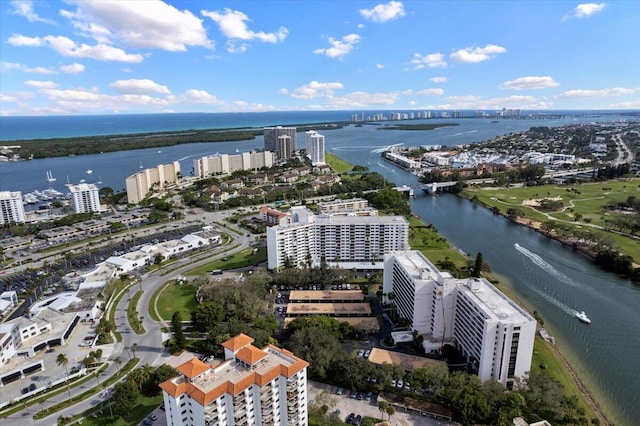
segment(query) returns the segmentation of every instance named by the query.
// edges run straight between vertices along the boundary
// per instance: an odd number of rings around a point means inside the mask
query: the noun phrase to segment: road
[[[147,364],[155,366],[163,364],[165,359],[169,357],[169,353],[163,350],[161,328],[166,325],[162,322],[153,321],[148,313],[148,306],[155,290],[168,281],[176,278],[186,271],[205,264],[224,256],[241,251],[250,246],[253,239],[242,230],[228,223],[234,230],[226,228],[224,232],[234,237],[233,245],[240,244],[235,249],[222,253],[228,246],[220,246],[218,253],[195,262],[186,262],[166,275],[162,275],[163,269],[142,277],[140,282],[130,287],[117,305],[115,316],[117,329],[121,333],[123,338],[122,342],[114,344],[113,350],[109,358],[109,366],[101,375],[99,381],[101,382],[115,374],[120,366],[112,360],[118,357],[125,362],[129,357],[128,352],[125,348],[137,344],[135,356],[140,359],[139,366]],[[43,419],[33,420],[31,416],[42,409],[64,401],[68,399],[68,393],[64,392],[47,400],[43,406],[35,405],[12,415],[3,420],[3,425],[17,425],[24,423],[27,418],[31,425],[56,425],[57,418],[61,416],[69,417],[89,409],[102,401],[99,393],[85,400]],[[143,293],[138,302],[137,309],[143,315],[143,325],[146,331],[143,335],[136,334],[131,328],[127,320],[126,312],[128,301],[141,288]],[[224,213],[203,213],[197,217],[206,223],[220,222]],[[72,396],[76,396],[96,386],[97,382],[92,380],[80,386],[71,389]]]

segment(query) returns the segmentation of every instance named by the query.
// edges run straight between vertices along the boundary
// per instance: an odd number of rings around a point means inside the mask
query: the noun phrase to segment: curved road
[[[117,356],[124,362],[130,358],[125,348],[137,343],[136,357],[140,358],[139,366],[147,364],[152,365],[161,365],[170,355],[163,350],[161,328],[166,325],[162,322],[153,321],[148,313],[148,307],[155,290],[168,281],[176,278],[186,271],[210,262],[215,259],[240,251],[250,246],[253,237],[245,231],[231,224],[226,224],[235,230],[226,228],[222,229],[234,238],[233,244],[239,244],[239,246],[227,252],[222,253],[227,246],[220,246],[216,253],[194,262],[189,261],[166,275],[161,275],[162,269],[151,274],[144,276],[139,284],[135,284],[128,289],[116,307],[115,320],[117,329],[122,334],[123,342],[115,343],[108,368],[100,376],[100,383],[117,372],[120,366],[113,361]],[[33,425],[56,425],[58,417],[62,416],[69,417],[82,412],[103,401],[99,393],[92,397],[40,420],[33,420],[32,415],[43,408],[40,404],[35,405],[5,418],[1,423],[5,425],[17,425],[27,421]],[[143,325],[146,330],[145,334],[139,335],[132,330],[128,322],[126,314],[128,299],[136,293],[140,288],[144,291],[138,302],[137,311],[143,313]],[[84,384],[71,389],[71,394],[75,396],[97,386],[97,381],[90,380]],[[205,223],[220,222],[223,213],[204,213],[199,215],[199,219],[204,219]],[[68,399],[68,393],[64,392],[45,401],[44,407],[48,407]]]

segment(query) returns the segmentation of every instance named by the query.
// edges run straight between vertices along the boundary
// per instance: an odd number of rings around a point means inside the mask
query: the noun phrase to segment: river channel
[[[637,396],[640,385],[640,369],[638,365],[638,355],[640,348],[640,287],[598,268],[585,256],[524,226],[515,224],[483,207],[453,195],[430,196],[416,189],[416,198],[410,202],[412,211],[428,224],[432,224],[457,248],[473,257],[480,252],[493,271],[510,281],[505,283],[531,311],[537,310],[545,321],[545,328],[556,337],[557,345],[601,405],[612,422],[618,425],[640,425],[640,403]],[[418,186],[416,177],[373,156],[369,158],[346,145],[334,147],[334,153],[353,164],[367,165],[399,185]],[[584,310],[593,322],[588,326],[575,318],[575,313]]]
[[[537,310],[545,320],[545,326],[556,339],[559,347],[606,411],[609,419],[618,425],[640,425],[640,405],[637,394],[640,389],[640,370],[638,361],[640,349],[640,287],[597,268],[584,256],[523,226],[516,225],[471,202],[450,195],[428,196],[417,190],[415,200],[411,201],[412,210],[427,223],[432,223],[454,246],[474,257],[480,251],[493,271],[508,280],[507,284],[530,311]],[[0,189],[25,192],[46,188],[45,172],[51,170],[58,180],[51,185],[64,192],[67,175],[74,184],[83,179],[92,183],[99,179],[116,190],[124,189],[124,179],[139,170],[141,164],[147,167],[180,159],[184,175],[189,174],[194,158],[215,153],[233,153],[263,146],[262,137],[251,141],[223,143],[203,143],[76,157],[68,157],[0,164]],[[440,144],[449,145],[487,140],[497,135],[527,129],[531,126],[560,126],[575,121],[506,120],[500,123],[469,119],[460,121],[460,126],[439,129],[427,132],[376,131],[375,126],[350,127],[324,132],[328,149],[350,163],[367,166],[399,185],[417,186],[417,177],[381,160],[378,152],[391,144],[419,145]],[[586,312],[592,321],[589,326],[579,322],[574,316],[576,310]],[[304,145],[301,134],[299,144]]]

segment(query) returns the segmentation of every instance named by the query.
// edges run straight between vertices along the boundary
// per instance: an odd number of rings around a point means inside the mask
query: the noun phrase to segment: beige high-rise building
[[[177,160],[172,163],[158,166],[153,168],[149,168],[130,176],[126,180],[126,187],[128,203],[133,204],[137,204],[147,196],[152,189],[163,190],[167,185],[171,185],[177,183],[180,172],[180,164]]]
[[[276,426],[306,426],[308,422],[307,401],[307,380],[306,371],[308,363],[286,350],[270,345],[260,348],[251,345],[255,340],[243,333],[222,343],[225,355],[225,361],[210,365],[194,358],[177,367],[179,375],[160,384],[163,393],[166,419],[166,424],[170,426]]]
[[[201,178],[205,178],[213,175],[224,174],[229,174],[239,170],[257,170],[263,167],[272,167],[274,160],[274,153],[270,151],[251,151],[233,155],[225,154],[218,154],[207,156],[194,160],[194,176]]]

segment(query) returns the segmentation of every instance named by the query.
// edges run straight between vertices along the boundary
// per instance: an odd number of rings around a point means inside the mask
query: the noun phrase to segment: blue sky
[[[335,110],[542,109],[640,109],[640,1],[589,3],[557,1],[265,1],[91,0],[41,1],[1,0],[0,5],[0,115],[36,115],[183,112],[237,112],[283,110]]]

